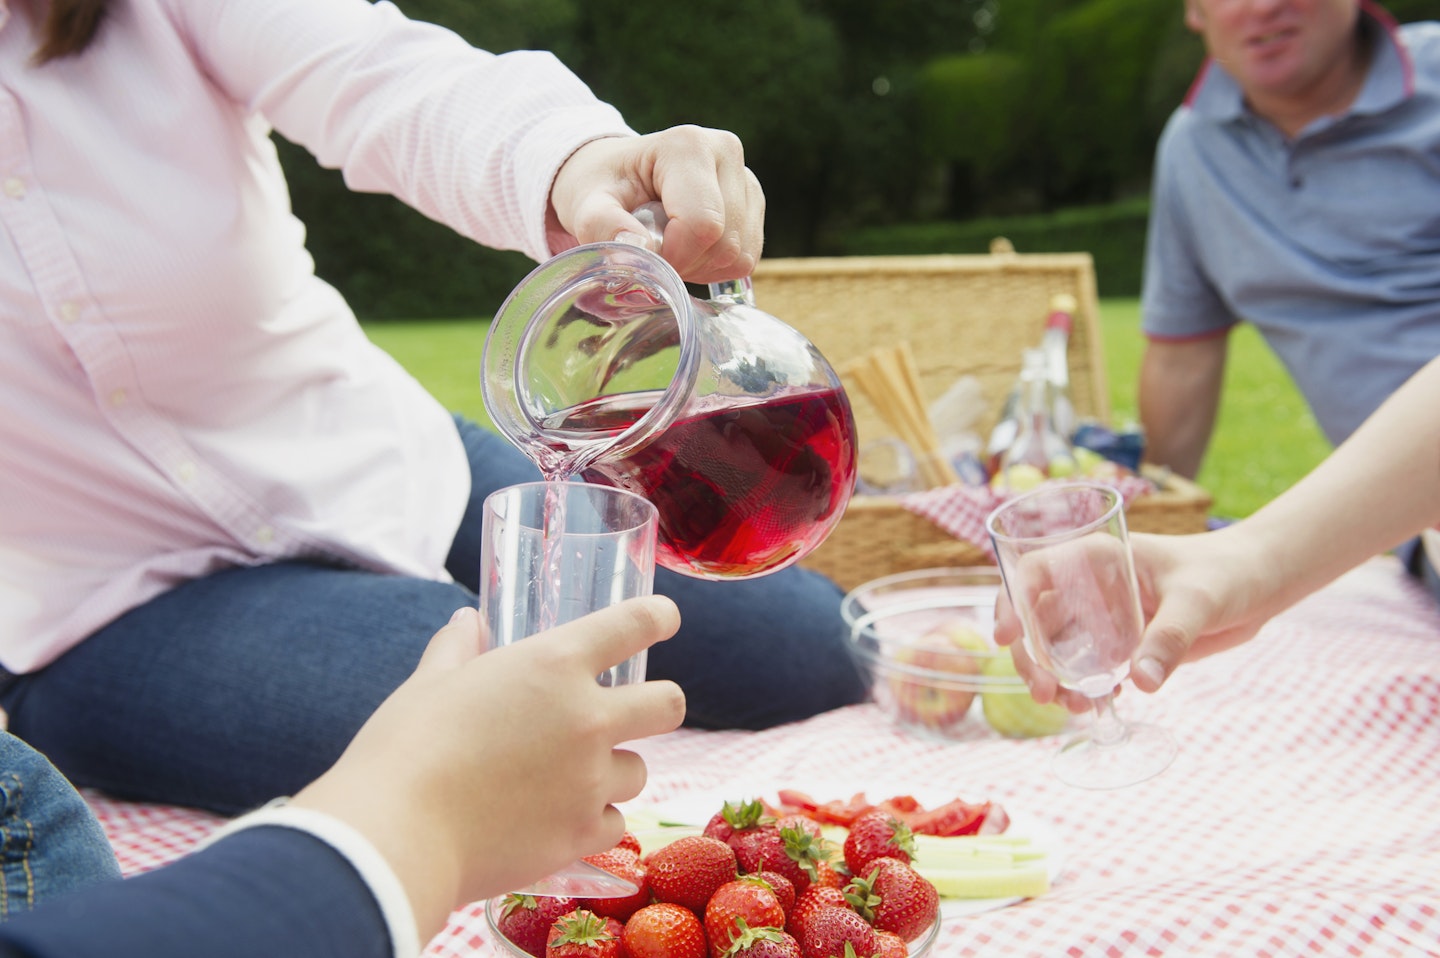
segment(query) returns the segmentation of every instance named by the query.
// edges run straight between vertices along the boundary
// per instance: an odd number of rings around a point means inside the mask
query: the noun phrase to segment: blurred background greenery
[[[1180,102],[1203,56],[1199,41],[1183,26],[1183,0],[696,0],[396,0],[409,15],[446,25],[477,45],[496,52],[519,48],[550,49],[643,133],[688,122],[736,131],[767,194],[767,255],[984,252],[991,237],[1004,234],[1022,253],[1086,249],[1095,256],[1101,296],[1137,296],[1153,146],[1170,112]],[[302,148],[281,142],[281,152],[319,273],[341,288],[364,319],[490,315],[531,265],[519,254],[482,250],[388,196],[350,194],[338,173],[320,169]],[[1400,20],[1437,16],[1436,0],[1388,0],[1386,6]]]
[[[984,252],[997,234],[1009,237],[1019,252],[1086,250],[1094,256],[1100,295],[1106,301],[1107,353],[1117,416],[1133,406],[1137,310],[1153,145],[1203,59],[1199,41],[1183,26],[1183,0],[696,0],[685,4],[647,0],[396,0],[409,15],[446,25],[486,50],[550,49],[643,132],[689,122],[738,132],[767,194],[767,256]],[[474,329],[427,321],[490,315],[532,265],[520,254],[483,250],[388,197],[350,193],[337,172],[320,169],[302,148],[280,141],[280,151],[320,274],[338,286],[381,340],[391,332],[380,320],[409,320],[438,360],[446,359],[446,336],[475,337]],[[1325,449],[1279,367],[1245,330],[1236,335],[1228,400],[1240,397],[1245,405],[1227,407],[1201,482],[1217,493],[1217,513],[1244,515],[1314,463]],[[1386,7],[1401,21],[1436,16],[1436,0],[1388,0]],[[459,399],[479,401],[470,368],[465,369]],[[420,377],[444,398],[449,371]]]

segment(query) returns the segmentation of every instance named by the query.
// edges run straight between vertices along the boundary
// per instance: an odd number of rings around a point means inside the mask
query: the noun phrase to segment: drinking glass
[[[1011,605],[1023,627],[1025,648],[1037,665],[1051,673],[1062,686],[1090,698],[1094,714],[1090,729],[1065,743],[1053,759],[1053,770],[1062,781],[1085,788],[1112,788],[1138,783],[1166,769],[1176,755],[1176,743],[1164,729],[1121,721],[1115,710],[1112,696],[1116,685],[1128,676],[1130,659],[1143,633],[1143,618],[1121,496],[1116,489],[1096,482],[1074,482],[1046,485],[1000,505],[986,521]]]
[[[508,645],[626,599],[652,594],[657,530],[656,508],[642,497],[620,489],[576,482],[534,482],[501,488],[488,496],[483,506],[479,608],[487,627],[487,649]],[[624,897],[638,891],[632,883],[581,860],[519,892],[537,896]],[[643,651],[596,677],[601,685],[614,686],[643,682],[647,655]]]

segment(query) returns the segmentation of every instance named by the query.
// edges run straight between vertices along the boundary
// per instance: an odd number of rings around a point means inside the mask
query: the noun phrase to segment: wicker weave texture
[[[1109,410],[1092,259],[1087,253],[1042,255],[1009,253],[996,255],[897,256],[762,260],[753,277],[758,306],[803,332],[837,368],[877,347],[909,340],[919,366],[925,402],[933,402],[963,374],[977,377],[990,410],[983,429],[991,427],[1017,374],[1023,349],[1038,346],[1052,296],[1068,292],[1078,303],[1069,349],[1072,399],[1078,414],[1108,421]],[[847,383],[861,441],[893,433],[860,390]]]
[[[930,568],[993,564],[993,560],[979,547],[947,534],[924,518],[908,511],[886,497],[855,497],[842,520],[823,545],[804,561],[804,566],[824,573],[847,591],[881,575]],[[1178,477],[1167,477],[1162,491],[1136,499],[1127,509],[1127,525],[1132,530],[1151,533],[1184,534],[1204,531],[1210,497],[1200,488]]]
[[[1068,293],[1078,302],[1069,348],[1071,398],[1078,415],[1109,422],[1109,408],[1092,257],[1088,253],[1020,254],[1006,251],[987,255],[960,255],[783,259],[762,261],[753,276],[757,305],[803,332],[838,369],[876,348],[909,340],[917,361],[925,403],[933,402],[963,374],[978,378],[989,410],[980,427],[988,434],[1016,377],[1023,350],[1038,345],[1053,295]],[[982,564],[992,561],[977,547],[957,539],[886,497],[856,497],[831,537],[804,562],[849,589],[878,576],[921,568]],[[1173,477],[1160,477],[1162,490],[1134,501],[1126,511],[1131,528],[1143,532],[1184,533],[1204,531],[1210,498],[1200,487]],[[861,442],[894,433],[860,390],[847,382]]]

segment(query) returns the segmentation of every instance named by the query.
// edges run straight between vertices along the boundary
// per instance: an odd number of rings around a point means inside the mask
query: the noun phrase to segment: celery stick
[[[650,809],[637,809],[629,812],[626,822],[627,830],[633,834],[641,844],[643,855],[687,835],[697,835],[703,833],[703,826],[672,823]]]
[[[935,856],[915,860],[915,868],[923,874],[933,871],[990,869],[1015,867],[1017,863],[1013,856],[1000,852],[986,852],[982,851],[974,854]]]
[[[1039,861],[1045,858],[1045,850],[1027,843],[992,841],[988,837],[962,838],[940,838],[928,841],[916,841],[916,862],[942,867],[952,861],[1008,861]]]
[[[1026,865],[1026,866],[968,870],[953,869],[933,871],[921,869],[921,873],[934,885],[941,897],[963,899],[1002,898],[1016,897],[1033,898],[1045,894],[1050,888],[1048,872],[1042,865]]]
[[[1032,844],[1032,840],[1029,836],[1008,834],[992,834],[946,837],[920,834],[915,836],[917,849],[933,847],[961,847],[971,845],[991,845],[1008,847],[1015,846],[1024,846]]]

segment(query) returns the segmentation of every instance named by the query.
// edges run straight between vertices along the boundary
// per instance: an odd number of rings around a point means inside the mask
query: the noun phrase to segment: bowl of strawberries
[[[773,815],[761,801],[725,802],[706,825],[646,849],[630,831],[614,849],[585,859],[634,883],[640,891],[626,898],[586,899],[506,895],[486,902],[485,918],[500,945],[516,958],[847,958],[847,950],[863,958],[919,958],[932,947],[940,928],[939,898],[934,886],[913,868],[913,846],[908,826],[883,810],[854,822],[841,846],[826,838],[817,822],[800,815]]]

